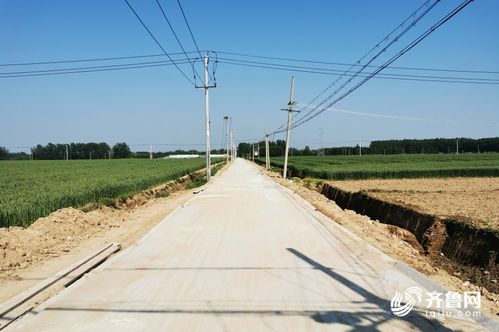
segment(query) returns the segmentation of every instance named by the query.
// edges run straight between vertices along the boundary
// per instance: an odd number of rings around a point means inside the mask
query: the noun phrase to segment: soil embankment
[[[420,212],[412,208],[403,205],[385,201],[371,196],[363,192],[350,192],[328,184],[322,184],[320,191],[323,195],[332,200],[341,208],[355,211],[383,223],[393,225],[405,229],[412,233],[424,249],[425,254],[432,256],[437,256],[437,260],[449,269],[456,270],[465,278],[484,285],[491,291],[499,292],[497,281],[499,277],[499,237],[498,232],[491,230],[478,228],[471,223],[457,219],[448,219]],[[442,258],[441,253],[447,260]]]

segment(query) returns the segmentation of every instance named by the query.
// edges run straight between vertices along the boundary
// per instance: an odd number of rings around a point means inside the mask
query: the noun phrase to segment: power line
[[[186,16],[182,6],[180,2],[180,0],[177,0],[177,2],[181,11],[182,15],[187,26],[191,37],[193,42],[200,57],[201,60],[203,57],[200,51],[197,43],[192,31],[189,23]]]
[[[166,56],[170,59],[177,69],[193,86],[195,85],[193,81],[185,74],[166,51],[156,38],[149,29],[131,5],[128,0],[124,0],[127,5],[132,12],[149,34],[151,37],[160,48]]]
[[[439,0],[435,0],[433,4],[426,9],[419,17],[416,17],[419,11],[429,4],[429,0],[427,0],[398,25],[385,36],[382,40],[377,43],[357,60],[355,64],[351,64],[349,68],[345,71],[335,80],[324,89],[309,102],[306,107],[302,109],[302,111],[306,109],[322,95],[331,88],[338,82],[352,69],[357,66],[361,66],[361,69],[353,75],[351,75],[349,80],[341,87],[334,92],[336,93],[357,76],[382,53],[408,31],[437,4]],[[415,17],[416,18],[411,24],[378,53],[373,57],[366,64],[360,65],[360,62],[375,50],[379,48],[381,44],[389,40],[391,35],[399,29],[404,27],[409,20],[414,17]],[[306,117],[316,109],[315,107],[307,113],[301,115],[301,119]],[[286,124],[282,124],[279,128],[273,132],[280,132]],[[294,115],[292,121],[297,115],[298,113]]]
[[[381,43],[388,40],[393,33],[400,28],[404,27],[409,20],[414,16],[414,20],[399,33],[385,46],[379,51],[357,71],[352,75],[337,89],[311,110],[302,116],[299,122],[314,112],[318,108],[338,93],[357,77],[366,67],[372,63],[390,47],[395,43],[409,31],[416,26],[417,23],[428,13],[435,7],[439,0],[435,0],[432,4],[427,7],[422,13],[417,16],[418,12],[430,2],[427,1],[415,11],[397,27],[393,30],[379,43],[372,48],[357,61],[358,64],[369,54],[374,50],[380,47]],[[353,66],[352,66],[339,77],[323,90],[307,104],[311,105],[315,101],[323,94],[341,80]]]
[[[344,71],[325,68],[310,67],[290,65],[262,62],[248,61],[226,58],[220,58],[219,62],[226,64],[268,69],[281,70],[292,72],[300,72],[316,74],[339,76],[343,76]],[[446,76],[418,75],[398,74],[380,74],[376,79],[395,79],[413,81],[435,82],[456,83],[499,84],[499,79],[491,78],[460,77]],[[359,77],[367,77],[370,73],[356,75]],[[348,71],[348,73],[352,73],[354,71]]]
[[[97,58],[79,59],[44,61],[35,62],[13,63],[6,63],[0,64],[0,67],[13,66],[22,66],[39,65],[71,63],[104,61],[117,60],[122,60],[142,58],[160,57],[164,57],[166,54],[145,54],[143,55],[137,55],[114,57],[105,57]],[[251,55],[239,53],[233,53],[220,51],[216,51],[217,53],[231,55],[256,58],[280,60],[284,61],[310,63],[331,65],[350,66],[360,67],[361,65],[354,64],[311,60],[288,58],[274,57],[258,55]],[[470,70],[452,69],[434,68],[412,67],[404,67],[388,66],[387,69],[415,71],[453,72],[460,73],[491,74],[499,74],[499,71],[479,70]],[[182,52],[175,53],[168,53],[171,55],[180,55],[185,54]],[[198,53],[198,51],[186,51],[185,53],[189,54]],[[373,65],[369,65],[368,68],[378,68],[378,66]],[[246,60],[230,59],[234,61],[244,61]],[[330,71],[334,69],[326,69]]]
[[[220,54],[260,59],[266,59],[283,61],[320,64],[328,65],[361,67],[364,66],[356,63],[333,62],[327,61],[312,60],[291,58],[281,57],[277,57],[258,55],[253,55],[241,53],[228,52],[220,51],[216,51]],[[499,74],[499,71],[481,70],[453,69],[436,68],[416,67],[408,67],[392,66],[388,66],[387,69],[398,70],[440,72],[470,73],[481,74]],[[378,66],[374,65],[368,65],[367,68],[378,68]],[[237,61],[243,61],[242,59]]]
[[[180,0],[177,0],[178,5],[180,9],[185,22],[192,40],[198,53],[200,59],[203,59],[203,55],[202,55],[195,38],[184,10],[181,4]],[[215,74],[213,71],[213,75],[209,73],[208,74],[210,80],[215,86],[216,84]],[[215,61],[215,67],[216,65],[216,61]]]
[[[37,74],[47,75],[53,73],[67,74],[83,72],[93,72],[124,69],[145,68],[174,64],[169,61],[151,61],[149,62],[141,62],[82,67],[73,67],[23,71],[4,72],[0,72],[0,78],[39,76],[42,76]],[[380,74],[376,79],[384,79],[431,82],[471,84],[499,84],[499,79],[487,78],[458,77],[444,76],[416,75],[392,74]],[[226,64],[269,69],[290,71],[291,72],[302,72],[315,74],[330,75],[336,76],[340,75],[337,70],[322,68],[298,66],[249,61],[230,59],[220,58],[219,62]],[[175,59],[176,64],[186,64],[189,60]],[[367,77],[369,73],[364,74],[360,74],[359,77]],[[243,61],[241,64],[237,61]]]
[[[196,70],[191,60],[187,54],[182,44],[168,18],[159,0],[155,0],[164,18],[173,34],[183,53],[191,65],[193,70],[194,80],[196,76],[196,74],[201,78],[199,74]]]
[[[0,75],[27,74],[30,74],[48,72],[68,71],[72,70],[87,69],[113,68],[115,68],[138,65],[161,64],[174,64],[170,61],[151,61],[149,62],[138,62],[134,63],[116,64],[104,65],[84,67],[78,67],[58,68],[39,70],[20,71],[8,72],[0,72]],[[175,62],[185,62],[185,60],[176,59]]]
[[[458,6],[414,40],[404,48],[387,61],[375,71],[354,86],[345,93],[331,102],[327,105],[313,114],[307,117],[302,119],[294,125],[294,128],[299,126],[309,121],[317,116],[350,94],[376,75],[381,71],[399,58],[417,45],[423,40],[453,17],[473,1],[474,0],[466,0]]]
[[[157,63],[146,64],[148,63],[141,64],[141,63],[136,64],[116,65],[103,66],[85,67],[70,68],[50,70],[44,71],[35,71],[20,73],[13,72],[12,74],[4,73],[0,74],[0,79],[5,78],[25,77],[48,76],[56,75],[73,74],[84,73],[99,72],[114,71],[134,69],[145,68],[158,67],[165,66],[174,65],[174,63],[169,61],[161,61]],[[178,64],[184,64],[189,63],[185,60],[175,62]]]
[[[499,123],[484,122],[476,121],[470,121],[448,120],[443,120],[427,118],[419,118],[385,114],[365,112],[350,110],[334,108],[330,108],[326,111],[355,115],[359,116],[370,117],[386,119],[407,121],[416,122],[442,123],[447,124],[460,125],[460,124],[464,125],[473,124],[483,126],[499,126]]]
[[[77,59],[63,60],[43,61],[35,62],[13,63],[8,63],[0,64],[0,67],[9,66],[25,66],[36,65],[59,64],[69,63],[90,62],[104,61],[117,60],[124,60],[142,58],[160,57],[164,57],[166,55],[163,53],[161,54],[155,54],[137,55],[114,57],[105,57],[97,58]],[[169,53],[169,55],[179,55],[184,54],[180,52],[178,53]],[[195,51],[188,51],[187,54],[198,53]]]
[[[114,57],[103,57],[99,58],[77,59],[45,61],[16,63],[6,63],[0,64],[0,67],[13,66],[27,66],[36,65],[59,64],[69,63],[90,62],[117,60],[122,60],[142,58],[160,57],[164,57],[167,55],[163,54],[149,54]],[[288,58],[274,57],[258,55],[251,55],[239,53],[233,53],[220,51],[216,51],[217,53],[231,55],[256,58],[280,60],[284,61],[310,63],[331,65],[352,66],[358,67],[363,66],[355,64],[321,61]],[[488,74],[499,74],[499,71],[477,70],[444,69],[440,68],[407,67],[402,67],[388,66],[387,69],[418,71],[450,72],[463,73]],[[185,54],[182,52],[178,52],[174,53],[168,53],[171,55],[180,55]],[[198,53],[198,51],[186,51],[185,53],[189,54]],[[247,62],[251,63],[249,61],[234,59],[230,59],[234,61]],[[369,65],[368,68],[378,68],[378,66],[373,65]],[[326,70],[333,71],[333,69],[320,68]],[[278,64],[284,66],[284,64]]]

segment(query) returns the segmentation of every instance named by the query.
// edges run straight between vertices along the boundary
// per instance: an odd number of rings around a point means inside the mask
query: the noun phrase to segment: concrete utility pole
[[[320,152],[321,150],[320,154],[321,156],[325,156],[325,151],[323,145],[323,129],[325,128],[319,128],[320,144]]]
[[[267,129],[265,129],[265,143],[266,161],[266,169],[267,171],[270,167],[270,158],[269,143],[269,139]]]
[[[459,140],[460,139],[456,138],[456,154],[459,154]]]
[[[359,145],[359,156],[363,155],[362,154],[362,147],[361,146],[362,142],[360,140]]]
[[[285,156],[283,174],[283,178],[286,179],[287,175],[288,154],[289,148],[290,135],[291,127],[291,114],[293,111],[293,107],[294,101],[293,103],[294,89],[294,76],[292,76],[291,79],[291,84],[290,97],[287,109],[282,109],[288,112],[287,126],[286,139]]]
[[[210,128],[209,105],[209,99],[208,76],[208,69],[209,57],[208,52],[204,59],[204,75],[205,81],[204,85],[205,95],[205,120],[206,142],[206,177],[209,182],[211,175],[211,159],[210,152],[211,154],[210,133]]]
[[[236,159],[237,155],[236,152],[236,148],[234,140],[233,130],[232,117],[230,117],[229,120],[229,137],[230,142],[231,158],[232,160]]]
[[[230,137],[231,154],[231,159],[235,159],[235,150],[233,138],[232,126],[231,124]]]
[[[237,152],[237,147],[234,141],[233,142],[233,159],[236,159],[238,157]]]
[[[228,164],[229,160],[229,126],[228,128],[229,117],[227,116],[225,116],[224,119],[225,134],[226,144],[226,161]]]
[[[205,125],[206,147],[206,175],[208,182],[211,177],[211,159],[210,152],[211,154],[210,131],[210,126],[209,103],[209,88],[215,88],[217,84],[209,85],[209,76],[208,72],[209,58],[209,51],[207,51],[204,60],[204,84],[201,86],[196,86],[196,88],[200,88],[204,89],[205,97]]]
[[[252,162],[254,162],[255,151],[254,144],[252,144]]]
[[[153,158],[153,147],[151,143],[150,148],[150,160],[154,159]]]
[[[69,147],[67,143],[66,146],[66,160],[69,160]]]

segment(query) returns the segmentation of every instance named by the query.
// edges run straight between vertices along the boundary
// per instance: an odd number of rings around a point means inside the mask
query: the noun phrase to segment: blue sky
[[[167,143],[172,144],[202,144],[204,140],[204,103],[202,90],[194,89],[172,66],[107,72],[18,78],[0,78],[0,146],[15,147],[32,146],[36,144],[95,141],[113,143],[123,141],[133,144]],[[345,1],[184,1],[183,5],[200,48],[260,55],[351,63],[355,61],[420,5],[424,1]],[[319,146],[319,128],[323,128],[325,145],[337,145],[341,142],[391,138],[464,137],[482,137],[499,136],[499,85],[468,85],[372,79],[337,105],[341,109],[400,117],[420,118],[437,120],[430,122],[370,117],[346,113],[326,112],[293,131],[292,146]],[[0,64],[11,63],[135,55],[162,53],[123,1],[2,0],[0,4]],[[262,137],[265,128],[276,129],[285,121],[286,113],[280,111],[289,97],[290,72],[218,64],[217,76],[218,88],[210,90],[213,145],[221,142],[223,115],[232,115],[236,139]],[[499,71],[499,22],[496,18],[499,2],[494,0],[477,0],[394,64],[400,66]],[[154,0],[129,0],[169,53],[180,51]],[[295,101],[304,105],[336,78],[332,76],[296,72]],[[442,0],[416,27],[413,32],[392,47],[397,51],[462,1]],[[186,49],[195,50],[175,0],[161,0]],[[0,67],[1,72],[55,68],[51,65],[42,67]],[[57,67],[84,66],[89,64],[68,64]],[[498,74],[481,77],[499,78]],[[183,69],[190,74],[189,67],[184,65]]]

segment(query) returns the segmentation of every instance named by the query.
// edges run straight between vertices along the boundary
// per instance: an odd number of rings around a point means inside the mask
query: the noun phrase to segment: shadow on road
[[[295,249],[291,248],[286,248],[289,252],[347,287],[364,298],[366,303],[373,304],[377,306],[380,310],[351,312],[332,310],[333,311],[317,312],[310,317],[318,322],[331,324],[336,323],[348,325],[352,327],[352,331],[379,331],[379,325],[391,320],[402,320],[410,324],[412,329],[418,329],[424,331],[453,331],[442,325],[437,321],[428,319],[415,310],[405,317],[398,317],[393,315],[390,310],[389,301],[374,294],[357,284],[350,281],[330,268],[326,267]]]

